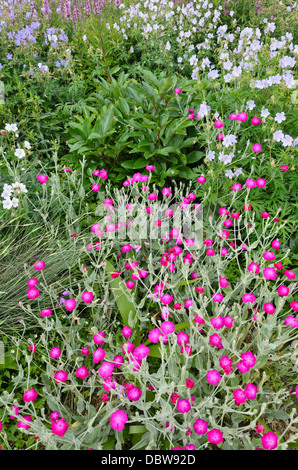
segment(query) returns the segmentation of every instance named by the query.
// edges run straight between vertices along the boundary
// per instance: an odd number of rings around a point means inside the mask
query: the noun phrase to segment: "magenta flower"
[[[61,349],[58,347],[53,347],[50,352],[50,357],[53,359],[58,359],[56,358],[60,357],[61,353]]]
[[[273,304],[271,303],[264,303],[263,307],[265,312],[270,315],[274,314],[275,310],[275,308]]]
[[[99,174],[100,178],[105,179],[109,178],[108,177],[108,174],[106,170],[102,169],[103,170],[100,170]]]
[[[243,295],[242,300],[245,303],[252,303],[256,301],[256,299],[254,295],[255,294],[249,293]]]
[[[226,279],[226,276],[222,277],[220,277],[219,280],[219,284],[221,288],[225,288],[230,286],[230,285]]]
[[[216,329],[221,329],[224,325],[223,317],[220,315],[216,316],[218,317],[211,317],[210,322],[212,326]]]
[[[68,373],[65,371],[59,371],[55,373],[54,378],[57,384],[58,383],[63,383],[67,380],[68,376]]]
[[[37,261],[34,266],[34,269],[40,271],[45,267],[45,262],[43,261]]]
[[[190,299],[186,299],[184,305],[184,307],[188,309],[192,307],[193,305],[193,301]]]
[[[207,433],[208,438],[208,442],[213,443],[217,445],[223,442],[223,436],[222,432],[218,429],[213,429]]]
[[[234,192],[238,192],[240,191],[242,187],[240,183],[234,183],[232,187],[232,189]]]
[[[247,188],[251,189],[255,187],[256,185],[256,183],[254,179],[250,178],[251,179],[247,179],[245,183],[247,187]]]
[[[272,450],[278,447],[278,438],[277,434],[274,433],[269,431],[270,432],[265,433],[262,438],[262,445],[264,449],[268,450]]]
[[[263,270],[263,274],[264,276],[267,280],[272,280],[276,279],[277,275],[277,274],[276,270],[272,267],[267,267]]]
[[[26,391],[25,392],[23,397],[23,401],[28,402],[26,403],[32,402],[36,399],[38,395],[34,388],[31,389]]]
[[[103,362],[99,369],[98,370],[100,377],[105,378],[109,377],[112,375],[115,365],[112,363],[107,362]]]
[[[226,369],[230,369],[231,366],[233,361],[227,356],[222,356],[219,361],[220,365],[224,370]]]
[[[216,302],[221,303],[223,300],[224,296],[220,293],[215,293],[217,294],[213,294],[212,297],[214,302]]]
[[[32,417],[27,415],[23,417],[23,420],[25,421],[21,421],[17,422],[17,427],[20,429],[24,429],[28,430],[30,428],[30,424],[27,423],[32,422]]]
[[[91,187],[94,192],[98,192],[100,189],[100,185],[98,184],[93,184]]]
[[[34,345],[30,345],[28,349],[29,349],[30,352],[35,353],[36,351],[36,344],[32,344]]]
[[[65,301],[64,305],[66,309],[66,310],[71,311],[75,310],[77,304],[75,299],[74,298],[70,298]]]
[[[201,419],[197,419],[194,423],[193,425],[194,431],[195,429],[196,434],[201,435],[203,435],[207,433],[208,427],[208,423],[206,422]]]
[[[177,343],[178,345],[187,344],[189,341],[189,335],[181,331],[177,334]]]
[[[148,347],[149,346],[143,345],[145,344],[141,344],[135,348],[133,354],[135,358],[139,361],[141,361],[146,357],[149,355],[150,351]]]
[[[267,261],[273,261],[275,258],[275,254],[274,256],[273,252],[269,251],[265,251],[263,254],[263,258]]]
[[[248,117],[248,113],[247,113],[242,112],[237,115],[237,120],[241,122],[245,122],[246,121]]]
[[[128,280],[126,283],[126,287],[131,290],[132,289],[133,289],[135,285],[134,281]]]
[[[298,312],[298,301],[294,301],[290,302],[290,307],[296,312]]]
[[[48,176],[41,174],[39,175],[37,175],[37,180],[41,183],[46,183],[48,179]]]
[[[164,294],[164,295],[160,297],[160,300],[163,305],[167,305],[171,303],[173,300],[173,296],[169,294]]]
[[[253,145],[252,148],[255,153],[258,153],[262,151],[262,146],[259,144],[257,143]]]
[[[214,345],[218,347],[220,349],[224,348],[223,347],[221,343],[222,339],[223,338],[220,338],[215,332],[214,334],[210,336],[210,345]]]
[[[26,292],[27,292],[28,299],[33,299],[37,298],[40,294],[40,290],[33,287],[29,288]]]
[[[277,290],[278,294],[283,297],[288,296],[289,292],[289,288],[287,286],[283,285],[281,285]]]
[[[116,365],[114,366],[120,368],[124,362],[124,358],[120,355],[116,355],[113,360],[113,364]]]
[[[93,301],[94,296],[92,292],[90,292],[84,291],[82,294],[81,298],[85,303],[89,303]]]
[[[127,398],[131,401],[138,401],[140,398],[142,394],[142,391],[137,387],[135,386],[127,390]]]
[[[246,392],[240,388],[234,391],[233,390],[233,395],[235,400],[235,404],[238,406],[240,406],[240,404],[245,403],[246,399]]]
[[[199,177],[197,177],[197,180],[200,184],[204,184],[206,182],[206,178],[202,175]]]
[[[88,346],[84,346],[83,348],[82,346],[81,355],[83,355],[88,356],[90,353]]]
[[[94,363],[98,363],[105,358],[105,354],[106,354],[104,350],[103,349],[99,347],[93,354],[93,361]]]
[[[223,127],[223,122],[220,120],[215,120],[214,125],[215,128],[218,129]]]
[[[159,342],[159,338],[162,334],[162,333],[158,328],[154,328],[156,329],[153,329],[149,332],[148,337],[149,341],[153,343],[157,343]]]
[[[128,417],[124,410],[118,410],[114,412],[113,412],[110,418],[110,422],[111,426],[114,430],[121,431],[124,429],[125,425],[128,420]]]
[[[260,265],[257,264],[253,262],[249,264],[247,269],[249,270],[247,271],[254,273],[254,274],[258,274],[260,270]]]
[[[87,368],[83,365],[84,366],[79,367],[76,372],[76,377],[82,379],[86,379],[89,374],[89,372]]]
[[[57,421],[56,422],[52,421],[52,433],[61,437],[63,437],[67,431],[69,427],[69,425],[65,422],[64,418],[62,418]]]
[[[38,279],[34,278],[30,278],[27,283],[28,287],[33,287],[34,289],[35,285],[39,284],[38,283]]]
[[[104,344],[104,340],[105,336],[106,336],[104,332],[101,331],[96,334],[94,334],[93,339],[94,343],[98,345],[102,345]]]
[[[246,395],[247,399],[254,400],[258,391],[257,387],[254,384],[248,383],[245,390]]]
[[[210,370],[212,371],[208,371],[206,377],[208,383],[212,385],[216,385],[220,382],[221,378],[221,377],[220,373],[216,370]]]
[[[166,321],[162,322],[160,327],[162,332],[167,335],[173,333],[175,330],[175,326],[173,322],[171,321]]]
[[[296,275],[295,274],[292,270],[285,270],[284,275],[290,280],[291,280],[295,279]]]
[[[40,317],[48,317],[52,315],[52,310],[50,309],[42,309],[41,314],[40,312]]]
[[[132,332],[132,329],[130,327],[126,326],[124,326],[122,330],[122,335],[127,338],[131,336]]]
[[[262,188],[266,186],[266,180],[263,178],[258,178],[256,181],[256,185],[260,188]]]
[[[257,124],[258,126],[261,122],[261,118],[257,117],[253,117],[251,120],[251,123],[256,126]]]
[[[10,410],[12,414],[8,416],[12,419],[16,419],[16,417],[19,413],[19,407],[15,406],[13,406],[11,410]]]
[[[132,343],[128,340],[122,345],[122,350],[124,354],[129,354],[133,351],[134,347],[134,344]]]
[[[254,366],[256,362],[256,358],[249,350],[248,352],[242,353],[241,356],[243,364],[247,367],[250,368],[254,367]]]
[[[282,172],[286,172],[289,171],[289,167],[285,165],[281,165],[280,168],[280,169]]]
[[[191,408],[191,406],[189,400],[185,399],[179,399],[181,400],[177,400],[176,406],[178,411],[183,414],[189,412]]]

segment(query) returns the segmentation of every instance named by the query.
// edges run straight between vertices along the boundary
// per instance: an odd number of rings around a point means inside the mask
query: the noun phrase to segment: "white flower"
[[[252,110],[256,106],[253,100],[252,100],[247,103],[249,111],[250,110]]]
[[[286,134],[282,140],[282,143],[284,147],[291,146],[292,146],[293,142],[293,138],[291,136],[287,135]]]
[[[274,119],[276,122],[280,123],[285,120],[286,120],[285,113],[283,112],[279,113],[277,113]]]
[[[223,145],[226,147],[230,147],[228,146],[235,145],[237,143],[237,139],[235,135],[231,134],[230,135],[226,135],[223,140]]]
[[[21,159],[22,158],[25,156],[25,151],[22,149],[19,148],[15,150],[15,156],[16,156]]]
[[[235,175],[236,177],[240,175],[241,173],[242,175],[242,168],[237,168],[235,172]]]
[[[12,206],[12,201],[10,199],[6,199],[2,201],[3,207],[5,209],[10,209]]]
[[[31,148],[31,146],[29,142],[28,141],[24,141],[24,147],[28,149],[29,151]]]
[[[284,135],[282,131],[280,130],[278,131],[276,131],[273,135],[273,140],[277,142],[281,142],[284,137]]]
[[[12,202],[12,206],[14,207],[18,207],[19,201],[15,196],[11,201]]]
[[[214,160],[215,158],[215,152],[213,151],[209,151],[206,156],[206,158],[210,161]]]
[[[208,73],[208,78],[214,79],[218,78],[219,74],[218,70],[214,70],[216,69],[212,70]]]
[[[164,49],[169,51],[171,49],[171,45],[169,41],[168,40],[165,47],[166,48]]]
[[[234,174],[232,170],[226,170],[225,175],[226,176],[230,179],[232,179],[234,175]]]
[[[4,190],[1,195],[1,198],[2,196],[5,200],[6,199],[10,198],[12,191],[10,190]]]
[[[228,71],[230,71],[233,65],[233,64],[229,59],[228,61],[223,63],[224,69]]]
[[[5,126],[5,130],[9,131],[8,132],[12,131],[13,132],[17,132],[18,130],[18,128],[16,124],[6,124]]]
[[[193,55],[189,60],[190,65],[194,65],[196,66],[198,62],[198,60],[196,56],[197,55]]]
[[[82,38],[85,43],[86,40],[87,38],[88,37],[84,34]]]
[[[209,114],[207,113],[209,113],[211,109],[210,106],[207,105],[206,102],[203,102],[200,106],[198,113],[200,114],[200,117],[204,117],[205,116]]]
[[[270,111],[269,113],[268,109],[264,109],[266,110],[262,110],[261,113],[261,117],[265,119],[270,115]]]
[[[226,83],[227,83],[231,81],[233,77],[232,74],[228,73],[229,74],[224,75],[224,79]]]
[[[237,66],[239,67],[234,67],[232,71],[232,74],[231,75],[236,78],[240,76],[242,72],[242,70],[241,66]]]
[[[292,67],[294,67],[296,60],[295,62],[295,58],[289,56],[285,56],[284,58],[279,61],[279,64],[281,68],[285,68],[289,66]]]

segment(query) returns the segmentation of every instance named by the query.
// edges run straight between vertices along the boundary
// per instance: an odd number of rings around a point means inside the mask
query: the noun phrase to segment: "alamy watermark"
[[[113,199],[109,199],[98,207],[95,214],[98,218],[98,223],[94,224],[92,231],[100,238],[117,239],[125,243],[125,241],[130,242],[137,243],[156,241],[160,240],[166,242],[172,239],[177,240],[185,240],[191,243],[192,249],[197,249],[201,248],[203,241],[203,208],[201,204],[196,204],[192,207],[188,204],[183,202],[179,203],[167,204],[157,201],[152,204],[144,202],[129,203],[126,196],[117,198],[117,205],[114,205]]]

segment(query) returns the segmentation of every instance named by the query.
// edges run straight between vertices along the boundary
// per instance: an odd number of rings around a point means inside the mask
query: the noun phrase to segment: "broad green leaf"
[[[109,261],[105,261],[108,275],[109,275],[111,288],[114,294],[116,303],[124,325],[128,325],[128,321],[129,313],[132,312],[134,317],[136,314],[136,310],[133,303],[129,299],[125,292],[126,290],[128,294],[128,289],[123,281],[121,281],[120,277],[114,279],[111,277],[111,273],[117,270],[113,266]],[[120,287],[120,282],[122,285],[122,290]],[[124,292],[121,291],[124,290]]]
[[[142,434],[146,432],[147,432],[146,426],[144,425],[131,425],[133,426],[129,426],[128,434]]]

